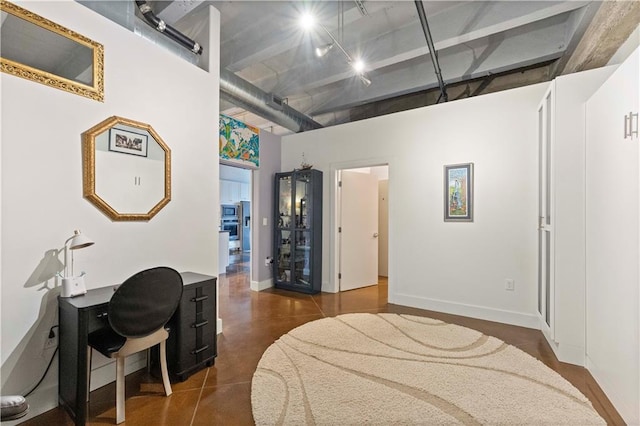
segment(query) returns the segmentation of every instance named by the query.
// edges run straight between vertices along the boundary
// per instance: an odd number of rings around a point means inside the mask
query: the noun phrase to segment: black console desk
[[[71,298],[59,298],[59,402],[69,413],[77,425],[85,425],[87,416],[88,376],[88,337],[89,333],[108,326],[107,307],[117,285],[90,290],[83,296]],[[189,272],[181,273],[184,285],[181,303],[170,322],[170,334],[167,346],[168,369],[172,376],[182,380],[199,369],[213,364],[217,354],[216,345],[216,277]]]

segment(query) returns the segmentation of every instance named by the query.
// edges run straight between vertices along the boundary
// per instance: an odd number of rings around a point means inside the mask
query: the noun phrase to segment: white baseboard
[[[530,328],[535,329],[540,329],[538,317],[536,315],[479,306],[419,297],[402,294],[389,294],[389,303],[397,304],[410,307],[463,316]]]
[[[271,277],[270,279],[258,282],[256,281],[251,281],[250,285],[250,289],[253,291],[260,291],[273,287],[273,280]]]
[[[540,329],[541,329],[545,338],[559,361],[585,367],[585,348],[581,346],[571,345],[561,342],[559,343],[552,340],[548,334],[544,332],[544,328],[540,324]]]

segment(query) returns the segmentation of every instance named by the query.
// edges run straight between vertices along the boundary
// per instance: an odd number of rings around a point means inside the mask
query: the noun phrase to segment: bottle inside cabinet
[[[321,287],[322,215],[322,172],[315,170],[301,170],[292,172],[276,174],[275,185],[275,201],[277,222],[274,234],[274,282],[276,287],[309,293],[317,293]]]

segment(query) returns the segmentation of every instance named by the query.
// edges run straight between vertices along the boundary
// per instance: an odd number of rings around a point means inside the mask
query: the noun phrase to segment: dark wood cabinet
[[[274,287],[312,294],[321,291],[322,269],[322,171],[309,169],[283,173],[276,173],[275,178],[273,255],[274,255],[273,271]]]

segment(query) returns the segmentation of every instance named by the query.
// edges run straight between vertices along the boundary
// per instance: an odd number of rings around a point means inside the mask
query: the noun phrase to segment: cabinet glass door
[[[291,241],[292,237],[291,233],[292,219],[293,219],[291,202],[292,198],[292,189],[291,176],[284,176],[279,179],[278,188],[279,188],[278,201],[278,222],[276,236],[275,234],[277,250],[275,254],[277,261],[277,267],[275,279],[284,282],[291,282],[292,278],[291,263]]]
[[[301,172],[296,175],[295,182],[295,209],[294,213],[295,219],[295,229],[304,229],[310,227],[311,221],[310,213],[312,210],[310,205],[311,201],[310,192],[311,194],[311,177],[309,172]]]
[[[280,237],[277,242],[277,249],[276,258],[278,267],[276,273],[276,280],[284,282],[291,282],[291,232],[288,230],[282,230],[282,229],[277,232],[276,238]]]
[[[279,205],[279,209],[278,228],[290,228],[292,217],[292,204],[291,206],[292,190],[291,177],[289,176],[279,178],[279,195],[278,199]]]
[[[311,262],[310,255],[311,233],[304,229],[310,229],[311,225],[310,217],[311,207],[311,176],[309,172],[302,171],[295,174],[295,209],[294,213],[295,221],[295,232],[293,262],[294,278],[293,284],[303,286],[311,286],[310,267]]]
[[[309,286],[311,283],[311,233],[308,231],[295,231],[295,253],[294,260],[295,284]]]

